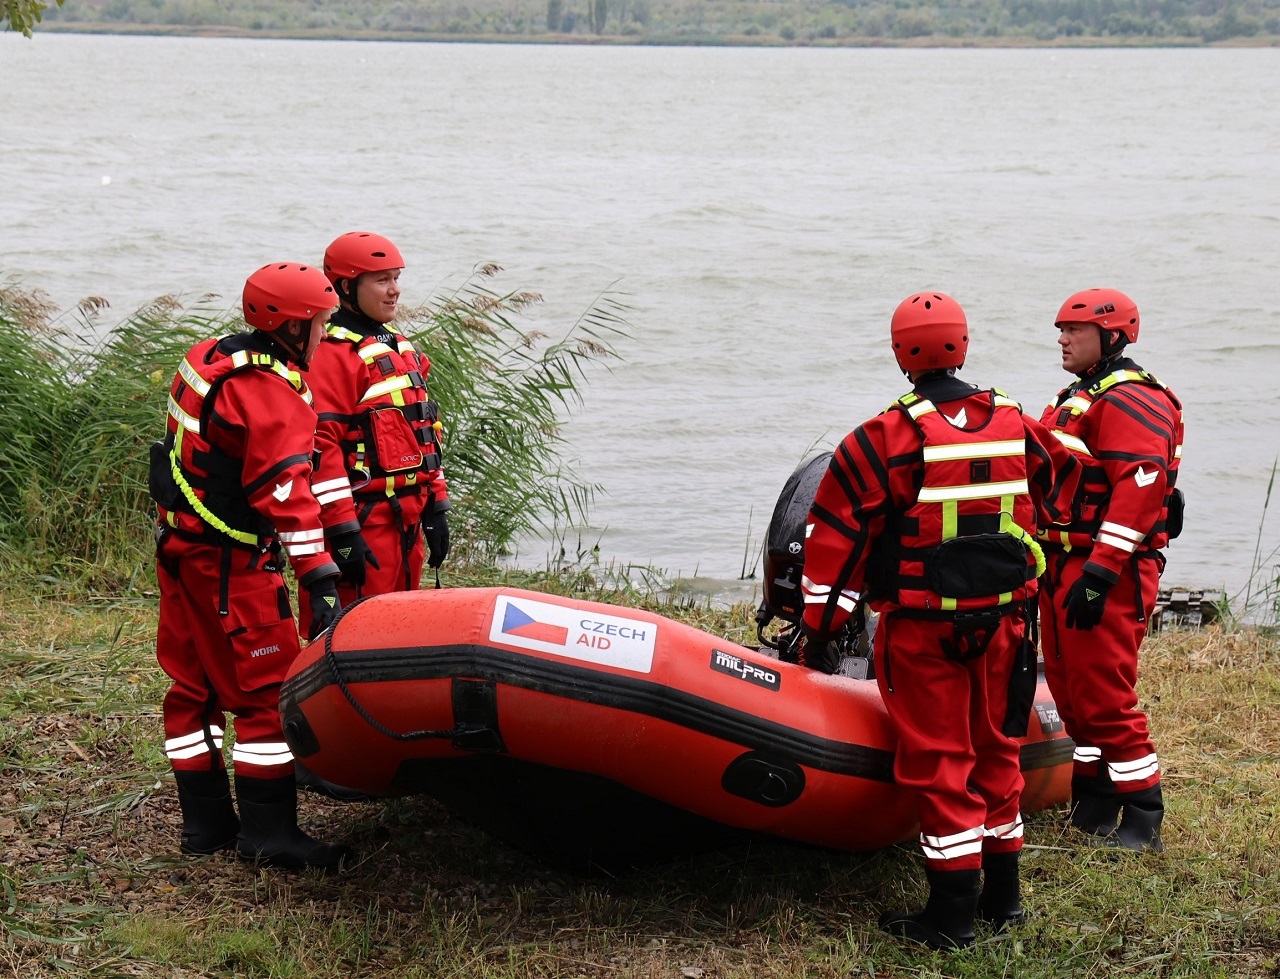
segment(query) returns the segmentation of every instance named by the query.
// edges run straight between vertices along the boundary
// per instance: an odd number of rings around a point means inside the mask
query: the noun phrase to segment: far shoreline
[[[995,37],[954,37],[939,35],[905,38],[864,37],[797,39],[788,40],[776,35],[627,35],[440,33],[404,31],[339,31],[330,29],[252,30],[229,26],[205,25],[160,25],[46,21],[39,26],[35,34],[65,34],[248,39],[441,43],[664,47],[861,48],[1015,49],[1026,48],[1060,49],[1263,48],[1280,47],[1280,36],[1237,37],[1211,43],[1196,37],[1062,37],[1043,41],[1029,35],[1010,35]]]

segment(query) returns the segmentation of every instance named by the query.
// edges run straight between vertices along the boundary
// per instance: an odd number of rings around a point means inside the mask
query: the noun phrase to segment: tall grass
[[[195,341],[245,329],[237,312],[210,295],[188,304],[163,296],[109,327],[104,300],[87,300],[69,314],[58,318],[39,293],[0,285],[0,573],[34,575],[58,583],[116,591],[150,579],[152,507],[146,492],[148,445],[164,433],[167,390],[178,363]],[[615,356],[612,344],[626,333],[626,307],[614,296],[603,293],[577,321],[562,328],[557,339],[516,325],[541,299],[530,292],[498,293],[489,287],[501,269],[484,265],[452,294],[410,313],[400,327],[432,358],[432,392],[441,405],[446,437],[446,470],[455,504],[452,522],[461,552],[485,561],[503,553],[517,536],[537,528],[582,520],[595,491],[561,463],[560,419],[578,403],[590,368]]]
[[[1235,626],[1248,622],[1270,631],[1280,630],[1280,544],[1268,549],[1264,539],[1265,522],[1280,466],[1280,457],[1273,461],[1273,468],[1266,489],[1248,577],[1244,585],[1236,595],[1232,596],[1225,611]]]

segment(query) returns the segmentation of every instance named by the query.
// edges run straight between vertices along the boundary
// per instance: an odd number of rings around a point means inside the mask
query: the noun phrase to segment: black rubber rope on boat
[[[342,677],[331,644],[336,627],[345,613],[360,603],[361,599],[342,611],[325,635],[325,657],[333,680],[354,710],[374,729],[385,736],[398,741],[410,741],[437,738],[452,738],[465,733],[462,727],[458,726],[451,729],[423,730],[402,733],[391,730],[371,715],[353,696]]]

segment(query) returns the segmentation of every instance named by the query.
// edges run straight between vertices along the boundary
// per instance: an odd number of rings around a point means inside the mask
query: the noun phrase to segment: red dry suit
[[[826,641],[839,632],[863,594],[881,617],[873,640],[877,682],[898,736],[894,777],[918,796],[922,847],[931,870],[966,870],[980,868],[983,853],[1014,852],[1023,846],[1019,798],[1023,784],[1017,743],[1003,733],[1011,674],[1026,631],[1025,604],[1036,588],[1036,549],[1027,546],[1038,520],[1067,520],[1079,472],[1070,454],[999,391],[980,390],[951,376],[921,377],[914,391],[852,432],[840,445],[817,491],[809,517],[802,587],[805,603],[802,627],[810,641]]]
[[[174,681],[164,700],[165,751],[175,771],[222,769],[222,729],[227,711],[235,716],[236,735],[233,758],[237,775],[267,779],[293,773],[293,758],[284,739],[278,709],[280,684],[299,650],[299,640],[279,562],[282,548],[302,587],[338,573],[324,547],[319,506],[310,489],[315,421],[301,377],[275,356],[270,340],[256,332],[199,342],[185,357],[170,389],[167,438],[152,448],[151,490],[159,506],[157,561],[160,601],[157,654],[161,666]]]
[[[417,352],[410,341],[390,328],[344,308],[334,313],[308,373],[318,421],[317,438],[321,458],[313,489],[322,507],[322,521],[328,538],[359,529],[381,567],[368,566],[366,582],[362,588],[344,583],[338,588],[344,607],[362,596],[418,588],[425,554],[420,524],[423,515],[451,508],[442,468],[439,413],[426,388],[431,360]],[[310,609],[301,609],[304,629]]]
[[[1159,578],[1165,561],[1159,551],[1181,527],[1181,496],[1174,492],[1183,438],[1182,404],[1162,383],[1125,357],[1105,362],[1059,393],[1040,419],[1084,466],[1078,519],[1040,531],[1049,563],[1041,600],[1046,677],[1065,727],[1076,744],[1074,773],[1078,776],[1108,775],[1118,794],[1139,792],[1160,783],[1159,763],[1145,714],[1137,706],[1138,651],[1157,597]],[[1100,624],[1089,632],[1066,627],[1062,599],[1085,570],[1113,583]]]

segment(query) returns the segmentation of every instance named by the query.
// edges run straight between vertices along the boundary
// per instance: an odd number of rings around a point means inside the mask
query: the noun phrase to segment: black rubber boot
[[[1106,772],[1104,762],[1099,761],[1099,774],[1093,777],[1073,775],[1071,782],[1071,802],[1070,825],[1093,836],[1105,836],[1115,830],[1118,824],[1120,809],[1114,786]]]
[[[1134,793],[1120,795],[1121,816],[1118,828],[1095,842],[1096,845],[1118,850],[1126,850],[1136,852],[1164,852],[1160,832],[1164,811],[1161,787],[1158,783],[1150,788]]]
[[[240,859],[265,865],[293,869],[317,869],[333,873],[354,860],[353,850],[343,845],[326,844],[311,837],[297,827],[297,793],[294,775],[265,780],[237,775],[235,780],[237,797],[242,821],[237,850]]]
[[[1020,901],[1019,851],[1003,853],[983,853],[983,882],[976,915],[982,920],[992,925],[997,932],[1026,923],[1027,915]]]
[[[181,852],[190,854],[209,855],[228,848],[236,843],[240,827],[231,796],[228,776],[225,769],[199,771],[174,771],[183,818]]]
[[[903,910],[888,911],[879,918],[879,927],[890,934],[916,942],[936,950],[954,950],[972,946],[975,940],[974,923],[980,888],[980,870],[935,871],[926,870],[930,891],[925,908],[913,915]]]

